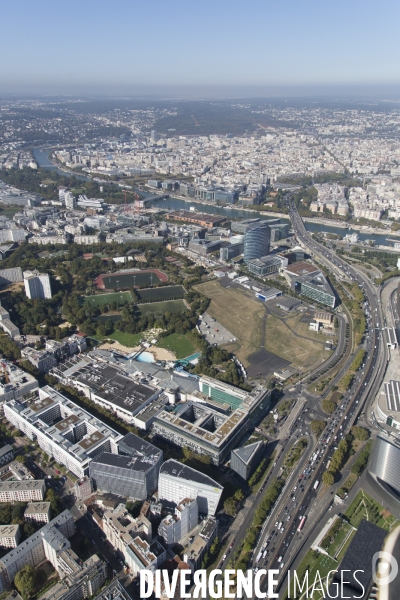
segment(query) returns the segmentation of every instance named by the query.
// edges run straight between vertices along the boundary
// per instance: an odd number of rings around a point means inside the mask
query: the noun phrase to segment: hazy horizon
[[[31,94],[188,98],[229,98],[332,95],[400,98],[400,74],[397,64],[399,49],[397,25],[400,14],[400,4],[392,0],[347,2],[339,0],[333,5],[310,0],[300,3],[288,0],[277,3],[260,0],[250,0],[245,4],[236,0],[190,2],[172,0],[168,3],[155,0],[150,4],[119,0],[111,6],[106,0],[69,1],[68,5],[44,0],[39,5],[22,0],[2,6],[2,32],[0,48],[5,59],[0,66],[0,95]]]

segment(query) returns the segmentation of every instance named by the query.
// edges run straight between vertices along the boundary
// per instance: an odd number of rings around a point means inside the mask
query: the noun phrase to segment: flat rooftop
[[[41,490],[45,483],[44,479],[41,480],[32,480],[12,481],[8,481],[0,482],[0,492],[18,491],[22,491],[27,490],[27,491],[36,490]]]
[[[33,503],[28,503],[28,505],[23,515],[37,514],[41,514],[48,513],[50,509],[52,503],[48,502],[31,502]]]
[[[88,387],[101,399],[131,413],[136,413],[144,403],[148,401],[157,394],[158,390],[145,384],[141,383],[122,373],[113,366],[102,362],[94,364],[87,364],[78,370],[73,374],[72,379]]]
[[[384,383],[384,389],[386,400],[386,407],[389,412],[400,412],[400,381],[392,380]]]
[[[159,454],[147,459],[143,458],[143,459],[127,456],[109,453],[104,452],[91,462],[91,475],[95,464],[112,466],[127,470],[128,471],[139,471],[146,472],[153,467],[159,458]]]
[[[292,275],[299,276],[303,276],[312,274],[316,273],[320,271],[320,269],[314,265],[310,263],[304,262],[299,262],[290,265],[284,268],[285,271]]]
[[[8,525],[0,525],[0,538],[16,537],[19,528],[19,524],[12,524]]]

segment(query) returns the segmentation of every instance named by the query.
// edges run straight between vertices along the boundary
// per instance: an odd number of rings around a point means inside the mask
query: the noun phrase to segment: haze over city
[[[335,94],[398,96],[400,80],[396,57],[399,53],[397,24],[400,16],[400,5],[393,0],[378,2],[357,0],[326,3],[315,0],[277,2],[258,0],[243,1],[233,0],[186,2],[182,0],[143,2],[119,0],[112,4],[103,0],[59,2],[44,0],[37,4],[24,0],[2,4],[3,29],[0,44],[4,58],[0,67],[1,93],[136,95],[180,97],[236,97]]]

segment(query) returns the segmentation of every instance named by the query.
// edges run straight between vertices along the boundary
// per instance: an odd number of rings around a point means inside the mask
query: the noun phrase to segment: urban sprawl
[[[140,572],[164,569],[171,579],[189,572],[188,590],[198,569],[278,570],[278,593],[292,598],[287,570],[327,577],[326,593],[335,589],[342,570],[364,569],[364,576],[345,582],[348,598],[364,589],[372,599],[376,585],[370,562],[388,534],[400,521],[400,358],[399,354],[400,210],[400,110],[390,104],[326,107],[322,101],[300,109],[294,103],[242,102],[193,103],[188,126],[180,104],[154,102],[147,109],[133,103],[94,103],[85,111],[86,100],[1,100],[0,106],[0,591],[5,599],[72,600],[138,599]],[[170,595],[164,584],[156,592],[164,600]],[[218,122],[224,113],[241,119]],[[269,589],[266,575],[259,589]]]

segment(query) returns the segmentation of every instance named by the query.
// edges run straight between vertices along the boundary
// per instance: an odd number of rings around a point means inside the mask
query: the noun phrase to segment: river
[[[219,206],[204,204],[190,200],[186,201],[181,199],[171,197],[167,199],[162,199],[152,202],[151,205],[161,208],[167,208],[176,210],[189,208],[189,206],[193,206],[200,212],[223,215],[229,218],[237,219],[250,218],[270,219],[275,218],[273,214],[267,214],[235,208],[227,208]],[[40,167],[55,171],[62,175],[66,175],[70,174],[80,179],[89,180],[90,178],[79,174],[71,173],[67,173],[54,166],[49,159],[49,150],[42,147],[32,148],[33,156]],[[312,232],[324,232],[336,234],[343,236],[352,232],[352,230],[330,225],[323,223],[304,221],[306,230]],[[382,234],[368,233],[357,231],[358,236],[360,241],[374,240],[376,245],[383,246],[391,246],[394,245],[385,238],[393,238],[389,230]],[[137,190],[144,198],[155,195],[153,193]],[[289,223],[289,218],[279,217],[282,223]]]

